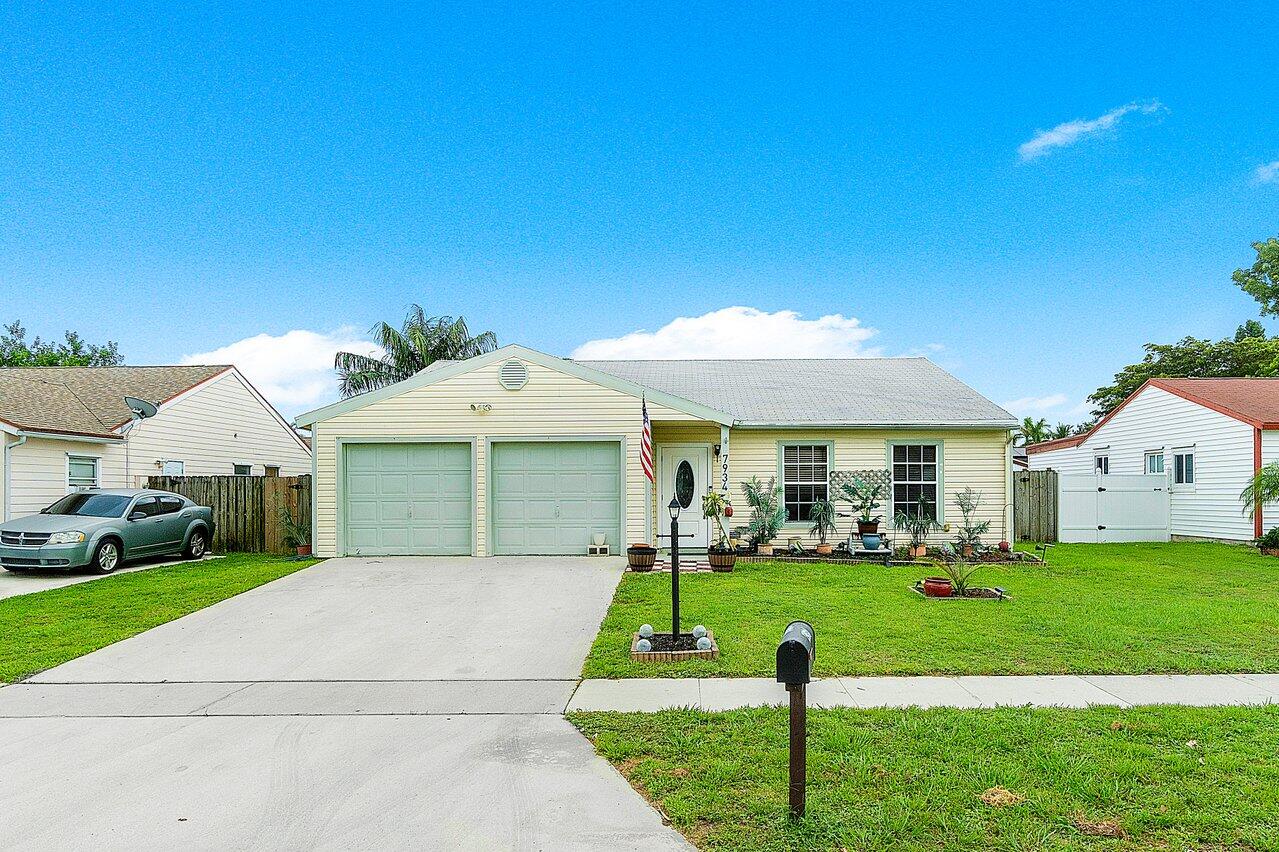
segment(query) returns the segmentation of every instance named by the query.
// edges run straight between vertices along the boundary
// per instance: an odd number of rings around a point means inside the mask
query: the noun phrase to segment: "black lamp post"
[[[681,505],[674,495],[668,506],[668,510],[671,520],[671,565],[672,587],[672,642],[677,644],[679,633],[679,537],[678,521]]]

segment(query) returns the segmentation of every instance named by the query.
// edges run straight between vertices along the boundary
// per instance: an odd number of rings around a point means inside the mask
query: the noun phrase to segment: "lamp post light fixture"
[[[671,520],[671,528],[670,532],[671,544],[672,607],[672,627],[671,632],[673,646],[677,646],[679,634],[679,534],[678,519],[681,507],[677,497],[673,496],[668,506],[668,510]]]

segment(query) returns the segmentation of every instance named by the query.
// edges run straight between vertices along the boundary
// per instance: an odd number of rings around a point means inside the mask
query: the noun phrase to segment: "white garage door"
[[[1093,543],[1145,541],[1168,541],[1170,537],[1170,514],[1168,486],[1166,475],[1076,474],[1061,474],[1058,481],[1058,541]]]
[[[489,468],[491,473],[491,553],[500,554],[585,555],[593,534],[603,533],[618,553],[621,533],[621,459],[619,442],[570,441],[566,442],[501,442],[494,442]]]
[[[472,484],[470,444],[460,443],[373,443],[347,445],[344,450],[344,531],[343,552],[350,555],[469,555],[472,551]]]

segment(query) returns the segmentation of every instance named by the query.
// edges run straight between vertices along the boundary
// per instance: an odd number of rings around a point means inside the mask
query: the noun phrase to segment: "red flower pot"
[[[924,592],[927,596],[936,597],[951,597],[953,589],[951,581],[947,578],[930,577],[925,579],[923,583]]]

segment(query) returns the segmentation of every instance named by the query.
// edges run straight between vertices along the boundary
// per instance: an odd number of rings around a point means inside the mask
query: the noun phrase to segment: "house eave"
[[[955,430],[1006,430],[1016,428],[1018,424],[1014,421],[974,421],[956,422],[952,421],[914,422],[905,421],[887,422],[810,421],[802,422],[739,421],[733,424],[733,428],[752,429],[825,429],[829,428],[850,429],[885,429],[908,430],[934,429]]]

